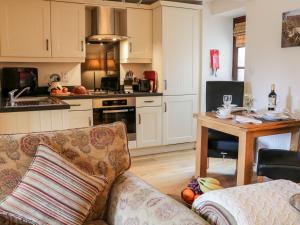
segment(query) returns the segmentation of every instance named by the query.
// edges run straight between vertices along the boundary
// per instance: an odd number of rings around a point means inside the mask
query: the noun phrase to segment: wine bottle
[[[277,95],[275,91],[275,84],[272,84],[271,89],[271,91],[269,95],[268,96],[268,110],[270,111],[274,111],[276,107],[277,99]]]

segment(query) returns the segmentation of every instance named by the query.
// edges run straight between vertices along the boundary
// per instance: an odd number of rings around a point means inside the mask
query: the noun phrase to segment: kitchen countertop
[[[16,102],[13,106],[7,99],[1,98],[0,99],[0,113],[11,112],[33,111],[53,110],[57,110],[70,109],[70,106],[66,103],[65,102],[55,98],[49,97],[26,97],[24,98],[20,98],[18,102]]]
[[[75,95],[75,94],[68,96],[55,96],[58,98],[63,100],[74,99],[84,99],[103,98],[110,98],[129,97],[138,97],[157,96],[161,96],[164,94],[160,93],[141,92],[135,92],[133,93],[107,93],[95,94],[79,95]]]
[[[28,97],[21,97],[18,102],[15,103],[15,105],[11,105],[11,104],[8,100],[4,98],[0,98],[0,113],[11,112],[34,111],[53,110],[57,110],[70,109],[70,106],[62,100],[75,99],[84,99],[105,98],[109,98],[132,97],[138,97],[157,96],[161,96],[164,94],[160,93],[138,92],[132,93],[111,93],[80,95],[61,96],[57,97],[49,97],[49,95],[45,95]]]

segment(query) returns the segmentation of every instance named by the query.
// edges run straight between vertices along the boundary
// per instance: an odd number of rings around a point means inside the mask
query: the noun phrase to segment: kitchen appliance
[[[90,12],[91,18],[91,35],[87,38],[88,42],[109,42],[127,39],[127,9],[119,9],[106,6],[96,7],[92,8]]]
[[[1,81],[2,89],[2,94],[7,97],[9,92],[15,89],[21,90],[25,88],[26,87],[30,87],[30,90],[29,90],[22,95],[26,95],[24,96],[34,95],[37,93],[38,83],[38,72],[37,68],[14,67],[13,67],[4,67],[2,71],[2,77]]]
[[[156,71],[144,71],[144,79],[150,80],[152,83],[152,87],[151,91],[153,92],[157,92],[158,86],[158,76]]]
[[[139,82],[139,91],[142,92],[150,92],[151,89],[150,80],[144,79],[140,79]]]
[[[101,98],[97,99],[93,99],[93,125],[107,124],[119,121],[125,122],[127,128],[128,138],[129,141],[136,141],[136,100],[132,97],[127,98],[121,98],[103,99]]]
[[[63,88],[61,84],[60,85],[61,78],[59,74],[53,74],[51,75],[50,76],[48,85],[49,86],[48,91],[49,92],[50,92],[54,89],[58,90],[62,90]]]
[[[127,71],[125,76],[124,83],[124,92],[127,93],[133,93],[133,77],[134,75],[132,71],[130,70],[128,71]]]
[[[118,92],[120,89],[120,80],[118,76],[106,76],[101,78],[101,91],[107,91]]]

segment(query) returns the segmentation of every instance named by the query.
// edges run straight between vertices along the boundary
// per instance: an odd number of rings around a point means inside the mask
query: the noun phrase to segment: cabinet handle
[[[155,101],[153,100],[146,100],[148,101],[144,101],[144,103],[153,103]]]
[[[130,41],[129,46],[129,51],[131,54],[132,50],[132,43]]]
[[[167,89],[167,80],[164,80],[165,88],[166,91]]]
[[[49,51],[49,39],[46,39],[46,51]]]
[[[81,41],[81,50],[83,53],[84,49],[84,41]]]
[[[164,104],[165,108],[165,112],[167,112],[167,103],[165,102]]]
[[[69,104],[70,107],[77,107],[81,106],[81,104]]]
[[[89,119],[89,126],[92,126],[92,121],[90,116]]]
[[[141,115],[139,113],[139,124],[141,124]]]

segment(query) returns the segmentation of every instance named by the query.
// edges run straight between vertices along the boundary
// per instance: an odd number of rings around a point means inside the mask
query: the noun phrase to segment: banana
[[[200,189],[203,193],[207,193],[208,192],[212,190],[210,189],[204,185],[202,184],[200,184]]]
[[[211,183],[216,185],[220,185],[220,181],[218,181],[218,180],[214,178],[207,177],[205,178],[199,178],[200,180],[206,182]]]
[[[219,185],[214,184],[205,182],[204,184],[203,182],[203,185],[212,190],[224,189],[223,188],[223,187]]]

